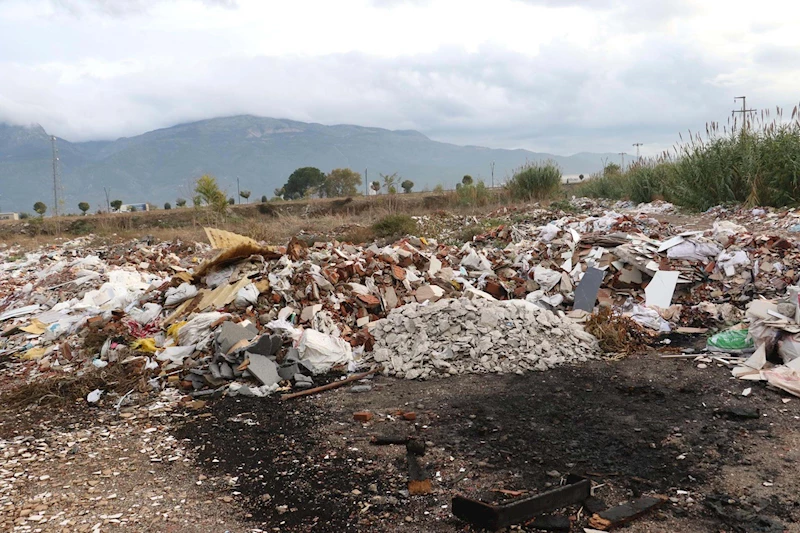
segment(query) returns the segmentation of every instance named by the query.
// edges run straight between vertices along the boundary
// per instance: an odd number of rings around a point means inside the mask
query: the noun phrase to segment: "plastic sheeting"
[[[352,346],[341,338],[328,335],[312,329],[306,329],[303,332],[298,345],[298,351],[302,360],[309,362],[313,366],[316,373],[326,372],[333,366],[342,364],[347,365],[353,361]]]
[[[701,261],[705,261],[710,258],[718,256],[722,251],[721,247],[715,243],[706,241],[701,241],[693,239],[688,239],[672,247],[667,250],[667,257],[673,259]]]
[[[203,351],[209,344],[213,336],[210,326],[222,318],[230,318],[231,314],[216,312],[207,312],[196,315],[178,330],[178,340],[180,345],[184,346],[195,345],[197,350]]]
[[[166,291],[165,306],[170,307],[176,305],[188,299],[195,297],[198,293],[197,287],[189,283],[184,282],[177,287],[171,287]]]
[[[536,281],[543,290],[548,291],[561,281],[561,273],[537,265],[534,269],[534,281]]]
[[[234,306],[240,309],[245,308],[251,305],[256,305],[260,292],[253,282],[239,289],[234,300]]]

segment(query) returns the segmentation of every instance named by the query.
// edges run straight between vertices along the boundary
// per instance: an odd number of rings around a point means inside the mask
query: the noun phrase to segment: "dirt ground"
[[[430,382],[406,382],[378,377],[371,392],[354,394],[342,389],[307,399],[284,402],[277,400],[227,399],[211,406],[212,417],[190,419],[177,433],[211,474],[236,476],[246,505],[258,525],[285,531],[467,531],[471,529],[451,516],[450,501],[454,493],[496,502],[505,497],[496,488],[534,493],[551,487],[569,473],[587,476],[597,485],[595,495],[611,506],[643,494],[662,494],[672,498],[667,506],[627,528],[631,532],[784,531],[799,531],[797,423],[800,402],[756,384],[751,396],[742,397],[743,382],[731,379],[725,368],[697,369],[690,359],[664,360],[653,354],[517,376],[475,375]],[[404,451],[398,446],[375,446],[368,443],[370,435],[415,435],[430,446],[424,460],[434,480],[434,491],[430,496],[408,496]],[[375,418],[365,425],[353,420],[353,411],[371,411]],[[397,411],[414,411],[416,421],[403,421]]]
[[[425,382],[375,378],[370,392],[354,393],[345,388],[298,400],[231,398],[179,408],[158,401],[116,412],[113,408],[88,408],[83,400],[68,408],[32,407],[22,411],[0,408],[0,531],[85,532],[116,531],[212,532],[476,531],[451,515],[451,499],[456,493],[497,504],[553,488],[572,473],[589,478],[600,501],[610,507],[647,493],[668,496],[668,504],[623,529],[631,533],[800,532],[800,400],[758,384],[731,379],[729,369],[710,364],[704,369],[690,359],[662,359],[653,349],[619,360],[604,360],[522,375],[470,375]],[[370,445],[373,435],[412,436],[428,445],[423,462],[434,483],[431,495],[409,496],[404,447]],[[687,229],[706,229],[711,218],[664,215],[659,218]],[[584,531],[590,511],[579,506],[559,511],[573,518],[572,532]],[[363,424],[352,419],[355,411],[370,411],[374,419]],[[523,524],[514,530],[538,531]],[[704,338],[685,340],[702,346]]]
[[[666,506],[627,527],[628,532],[800,532],[797,492],[800,487],[800,401],[755,383],[751,396],[742,397],[743,382],[731,379],[725,367],[698,368],[691,359],[662,359],[654,352],[615,361],[603,360],[524,375],[470,375],[423,383],[377,377],[370,392],[352,393],[345,388],[298,400],[227,398],[186,411],[144,406],[120,413],[84,408],[55,412],[41,407],[20,414],[4,413],[0,427],[0,529],[11,531],[320,531],[473,531],[450,514],[450,501],[455,493],[496,503],[510,498],[496,489],[534,493],[554,487],[569,473],[587,476],[595,485],[595,495],[609,507],[643,494],[662,494],[671,498]],[[409,496],[404,451],[400,446],[374,446],[368,442],[372,435],[415,436],[429,445],[422,461],[433,479],[433,492],[426,496]],[[575,507],[564,511],[576,518],[572,531],[586,525],[587,510]],[[368,410],[375,416],[369,423],[355,422],[352,412]],[[415,420],[405,421],[399,412],[414,412]]]

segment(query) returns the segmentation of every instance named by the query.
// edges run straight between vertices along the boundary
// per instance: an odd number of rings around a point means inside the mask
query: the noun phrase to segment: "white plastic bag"
[[[335,365],[342,364],[348,364],[353,361],[352,348],[349,343],[338,337],[334,337],[309,328],[303,331],[298,347],[298,351],[302,360],[308,361],[314,368],[316,373],[320,373],[325,372]]]
[[[245,308],[251,305],[256,305],[259,294],[260,294],[258,289],[253,282],[239,289],[239,290],[234,301],[234,306],[239,309]]]
[[[534,279],[544,291],[549,291],[557,284],[561,281],[561,273],[537,265],[534,270]]]
[[[185,282],[177,287],[172,287],[167,290],[166,293],[165,305],[169,307],[180,303],[186,300],[195,297],[198,293],[198,289],[193,285]]]

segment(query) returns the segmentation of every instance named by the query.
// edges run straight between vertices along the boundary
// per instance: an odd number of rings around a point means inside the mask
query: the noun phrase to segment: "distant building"
[[[130,212],[137,211],[135,212],[145,211],[149,211],[150,207],[148,203],[139,203],[135,204],[125,204],[121,205],[119,210],[116,212]]]
[[[0,220],[19,220],[19,214],[17,213],[0,213]]]

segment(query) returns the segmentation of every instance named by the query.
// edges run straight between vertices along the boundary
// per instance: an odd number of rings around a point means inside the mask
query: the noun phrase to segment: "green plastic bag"
[[[709,338],[707,342],[707,348],[709,351],[722,352],[752,352],[755,348],[753,339],[749,337],[749,329],[731,329],[716,334]]]

